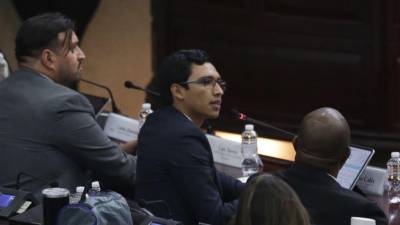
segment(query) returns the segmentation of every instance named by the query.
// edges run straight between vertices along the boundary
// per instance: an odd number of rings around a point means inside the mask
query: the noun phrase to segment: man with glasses
[[[200,127],[205,120],[217,118],[220,112],[222,100],[226,85],[204,51],[200,50],[182,50],[172,54],[163,61],[154,79],[154,83],[162,97],[161,101],[164,107],[149,116],[139,134],[137,176],[137,183],[135,196],[136,200],[154,201],[161,200],[159,204],[154,203],[149,205],[150,210],[156,215],[181,221],[186,225],[197,224],[201,222],[216,225],[226,224],[235,213],[237,206],[237,199],[243,187],[240,182],[219,172],[215,168],[210,146],[205,134],[201,131]]]

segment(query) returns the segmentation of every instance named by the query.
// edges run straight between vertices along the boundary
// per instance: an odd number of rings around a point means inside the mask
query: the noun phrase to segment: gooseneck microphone
[[[149,89],[147,89],[137,85],[130,81],[125,81],[124,84],[125,87],[128,88],[139,90],[143,91],[152,95],[159,97],[160,95],[159,93]]]
[[[280,133],[286,135],[291,138],[291,139],[295,137],[295,134],[293,133],[279,128],[266,123],[249,117],[243,113],[242,113],[235,109],[231,109],[230,111],[236,118],[240,120],[258,125],[265,128],[271,129]]]
[[[117,106],[115,100],[111,91],[108,87],[94,82],[92,81],[81,78],[80,80],[84,82],[101,88],[105,89],[108,93],[111,99],[112,112],[119,114],[121,113],[121,112]]]

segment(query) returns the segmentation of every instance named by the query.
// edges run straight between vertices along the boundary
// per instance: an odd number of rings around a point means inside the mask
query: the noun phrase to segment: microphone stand
[[[143,91],[147,93],[151,94],[158,97],[161,96],[160,93],[157,92],[149,89],[144,88],[135,84],[130,81],[126,81],[125,80],[124,85],[126,88],[130,88]]]
[[[88,80],[81,78],[80,80],[86,83],[88,83],[95,86],[105,89],[108,93],[111,99],[112,112],[119,114],[121,114],[121,112],[117,106],[115,100],[111,91],[108,87],[105,86]]]
[[[246,115],[240,112],[235,109],[231,109],[231,112],[236,118],[245,122],[251,123],[266,128],[271,129],[278,132],[283,134],[286,135],[292,139],[296,136],[294,133],[284,130],[266,123],[249,117]]]

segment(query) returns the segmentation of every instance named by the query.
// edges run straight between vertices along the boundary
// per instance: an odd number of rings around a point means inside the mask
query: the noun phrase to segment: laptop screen
[[[353,189],[359,177],[362,173],[368,164],[374,153],[374,149],[355,145],[351,145],[351,152],[350,156],[345,163],[342,168],[339,172],[337,178],[338,183],[343,187],[349,189]]]

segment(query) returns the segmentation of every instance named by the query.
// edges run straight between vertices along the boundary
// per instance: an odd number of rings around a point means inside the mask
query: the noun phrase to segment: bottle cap
[[[245,126],[245,130],[248,131],[253,131],[254,129],[254,125],[252,124],[246,124]]]
[[[99,181],[93,181],[91,184],[92,189],[100,189],[100,186]]]
[[[400,156],[400,152],[391,152],[391,157],[395,158],[399,158]]]
[[[86,187],[81,186],[77,186],[76,189],[76,193],[83,193],[85,188]]]
[[[149,103],[143,103],[142,106],[143,109],[150,109],[151,108],[151,104]]]
[[[351,217],[351,225],[375,225],[376,223],[376,221],[374,219],[358,217]]]
[[[43,196],[45,196],[47,198],[61,198],[69,196],[69,191],[67,189],[63,188],[45,188],[47,189],[43,189],[42,192]]]

